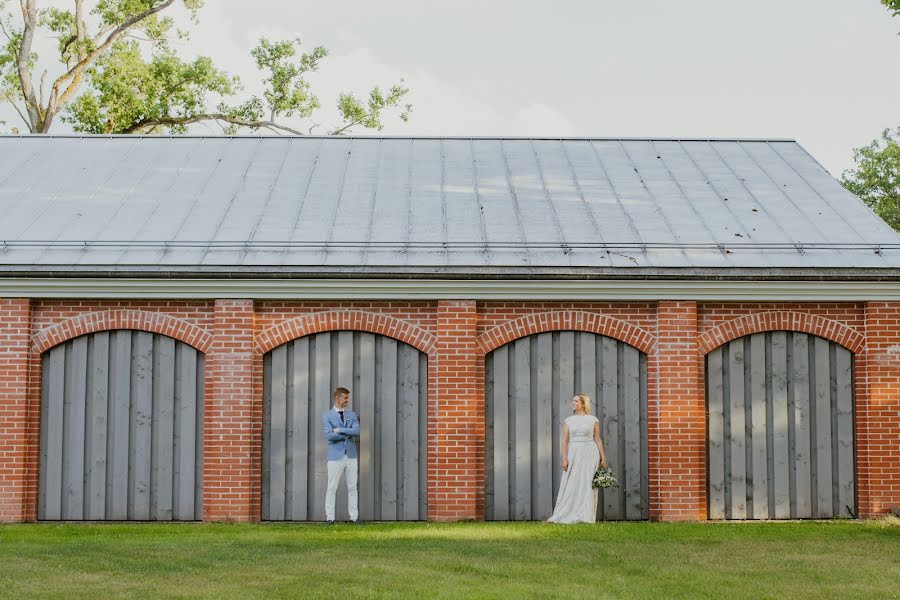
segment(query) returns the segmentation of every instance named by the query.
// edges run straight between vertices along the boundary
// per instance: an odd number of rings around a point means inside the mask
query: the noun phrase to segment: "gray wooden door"
[[[204,356],[195,349],[164,335],[120,329],[79,336],[42,354],[42,375],[38,519],[48,520],[196,520],[201,518],[202,428],[203,418]]]
[[[834,343],[808,334],[779,331],[750,335],[725,344],[707,355],[708,461],[709,519],[770,519],[847,517],[856,514],[855,501],[853,363],[851,352]]]
[[[340,385],[351,390],[351,409],[359,414],[361,425],[359,468],[359,507],[361,520],[423,520],[427,517],[426,496],[426,476],[427,356],[411,346],[387,337],[363,332],[342,331],[322,333],[301,338],[276,348],[264,356],[264,413],[262,519],[295,521],[324,520],[327,477],[326,444],[321,424],[321,415],[332,407],[332,390]],[[337,493],[336,516],[338,520],[348,518],[346,484],[343,478]]]
[[[552,514],[561,476],[560,439],[563,420],[571,414],[571,399],[576,392],[588,393],[592,399],[592,411],[601,421],[601,435],[608,460],[622,487],[603,491],[598,504],[598,520],[639,520],[649,518],[647,474],[647,401],[646,356],[633,347],[610,338],[589,333],[566,331],[538,334],[516,340],[491,352],[486,359],[487,446],[486,451],[486,520],[544,520]]]

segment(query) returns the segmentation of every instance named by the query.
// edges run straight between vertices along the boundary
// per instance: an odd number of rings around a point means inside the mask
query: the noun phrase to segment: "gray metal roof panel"
[[[516,268],[551,269],[628,267],[691,268],[900,268],[900,237],[827,173],[800,145],[788,140],[751,140],[338,137],[274,137],[0,136],[1,265],[70,265],[87,270],[113,266],[302,267],[351,269],[384,268]]]

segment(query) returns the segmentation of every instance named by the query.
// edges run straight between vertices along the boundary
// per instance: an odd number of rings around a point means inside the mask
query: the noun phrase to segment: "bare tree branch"
[[[83,11],[83,0],[75,0],[75,22],[77,39],[80,41],[84,40],[86,35]]]
[[[328,135],[340,135],[349,129],[356,126],[361,123],[358,121],[351,121],[339,129],[333,130]]]
[[[94,37],[92,41],[94,46],[99,45],[109,32],[113,30],[115,26],[107,25],[99,30],[97,34]]]
[[[121,133],[130,134],[161,126],[179,126],[206,121],[223,122],[254,129],[260,129],[265,128],[277,133],[284,132],[302,136],[306,134],[298,130],[272,121],[261,121],[241,119],[224,113],[202,113],[188,117],[164,117],[144,119],[133,124]]]
[[[12,38],[8,31],[2,18],[0,18],[0,30],[6,38],[7,40],[11,42]]]
[[[150,42],[154,41],[148,37],[144,37],[134,34],[127,34],[122,36],[124,40],[125,39],[140,41],[145,42]]]
[[[45,92],[45,84],[46,80],[47,72],[48,71],[44,70],[41,76],[39,91],[39,101],[38,108],[40,112],[44,106]]]
[[[78,56],[81,60],[85,57],[87,50],[85,43],[87,36],[86,25],[84,20],[83,7],[83,0],[75,0],[75,15],[76,37],[78,44]]]
[[[37,0],[23,0],[19,0],[23,12],[24,28],[17,58],[17,67],[26,111],[29,118],[29,128],[32,133],[41,128],[41,119],[32,81],[29,62],[34,35],[37,24]]]
[[[29,121],[25,114],[19,109],[15,102],[10,99],[9,104],[13,106],[18,115],[20,116],[27,127],[31,127]]]

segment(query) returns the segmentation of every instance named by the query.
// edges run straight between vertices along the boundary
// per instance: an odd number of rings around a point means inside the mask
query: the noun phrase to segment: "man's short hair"
[[[335,400],[342,396],[350,394],[350,390],[347,389],[343,387],[336,387],[333,393],[333,399]]]

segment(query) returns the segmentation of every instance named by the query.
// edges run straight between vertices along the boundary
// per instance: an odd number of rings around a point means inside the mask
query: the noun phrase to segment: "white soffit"
[[[191,279],[58,278],[0,278],[0,297],[45,298],[143,298],[196,299],[235,298],[269,299],[376,300],[431,300],[454,299],[491,300],[598,300],[637,301],[677,300],[717,301],[826,301],[831,302],[900,301],[900,281],[781,281],[661,280],[450,280],[394,279]]]

